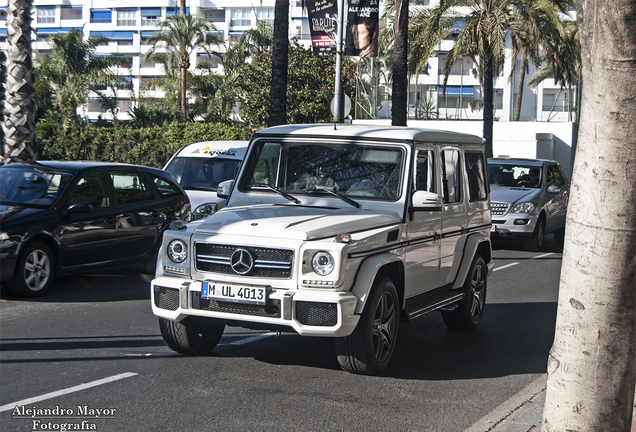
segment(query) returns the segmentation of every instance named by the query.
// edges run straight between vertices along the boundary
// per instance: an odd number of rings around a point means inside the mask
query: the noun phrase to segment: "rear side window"
[[[442,168],[442,183],[444,203],[457,203],[461,201],[461,181],[460,158],[460,152],[457,150],[444,150],[441,152]]]
[[[144,176],[137,172],[132,170],[130,171],[112,171],[111,175],[118,205],[123,205],[152,199],[152,192]]]
[[[415,190],[420,191],[436,192],[435,187],[435,173],[434,154],[432,150],[418,150],[416,158],[415,181]]]
[[[69,204],[73,204],[81,202],[90,202],[93,206],[93,208],[98,208],[109,207],[110,203],[106,185],[105,177],[103,171],[86,173],[78,182],[71,193],[69,199]]]
[[[183,194],[177,185],[167,180],[150,173],[151,176],[159,192],[162,197],[166,197],[178,195]]]
[[[486,172],[486,167],[483,154],[479,152],[465,152],[465,163],[469,186],[469,199],[471,202],[476,201],[482,201],[487,199]]]

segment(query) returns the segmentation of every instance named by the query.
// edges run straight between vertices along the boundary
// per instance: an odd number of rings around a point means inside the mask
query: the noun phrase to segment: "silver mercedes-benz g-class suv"
[[[453,329],[473,329],[482,321],[488,277],[492,270],[490,234],[491,218],[487,169],[482,139],[474,135],[412,128],[347,125],[289,125],[265,129],[254,134],[238,178],[221,184],[216,193],[229,199],[227,206],[208,218],[166,230],[151,291],[153,312],[158,316],[162,336],[170,349],[185,354],[206,354],[220,341],[225,325],[296,332],[301,335],[335,337],[338,360],[343,370],[371,375],[385,370],[395,349],[399,323],[439,309],[447,326]]]

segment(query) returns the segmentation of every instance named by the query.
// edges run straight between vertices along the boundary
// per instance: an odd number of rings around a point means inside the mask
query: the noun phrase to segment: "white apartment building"
[[[129,67],[118,71],[131,84],[131,89],[119,90],[117,95],[118,119],[126,119],[134,100],[140,96],[140,89],[147,81],[163,74],[162,66],[144,60],[149,49],[148,38],[154,34],[156,25],[167,16],[178,12],[179,0],[139,0],[132,5],[124,0],[34,0],[32,10],[33,56],[47,56],[51,49],[46,39],[53,34],[65,32],[72,28],[81,29],[86,39],[92,35],[103,35],[110,39],[109,44],[98,47],[97,55],[119,54],[130,59]],[[415,118],[415,102],[429,97],[436,101],[440,119],[482,119],[482,112],[470,110],[470,101],[481,98],[479,82],[471,70],[476,67],[469,58],[455,63],[446,90],[446,98],[441,97],[446,55],[452,46],[453,41],[443,41],[430,59],[427,74],[411,77],[409,102],[411,118]],[[237,40],[244,31],[255,26],[259,19],[273,24],[275,0],[188,0],[186,13],[202,15],[217,27],[219,36],[228,46]],[[549,79],[536,88],[524,88],[521,120],[533,121],[572,121],[571,115],[567,111],[568,95]],[[508,79],[511,70],[509,62],[495,81],[495,116],[501,121],[513,120],[513,107],[518,73],[513,81]],[[311,46],[308,18],[300,0],[290,0],[289,37],[294,37],[304,46]],[[104,112],[98,99],[93,97],[80,114],[92,120],[102,117],[109,118],[110,114]],[[6,0],[0,0],[0,49],[6,49]],[[203,54],[193,54],[192,65],[204,61],[209,62],[221,72],[222,68],[219,57],[210,59]],[[388,100],[378,114],[378,118],[385,118],[390,111]],[[419,0],[420,4],[428,5],[429,0]]]

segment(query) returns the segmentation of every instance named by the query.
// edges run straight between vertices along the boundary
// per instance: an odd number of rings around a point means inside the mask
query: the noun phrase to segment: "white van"
[[[248,141],[207,141],[188,145],[177,151],[167,163],[163,169],[171,174],[175,179],[185,190],[191,202],[192,214],[192,220],[207,217],[226,205],[227,200],[217,197],[216,190],[219,183],[228,180],[235,179],[246,152]]]

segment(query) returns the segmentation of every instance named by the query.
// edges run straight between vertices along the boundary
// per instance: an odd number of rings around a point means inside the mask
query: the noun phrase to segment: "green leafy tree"
[[[77,123],[77,108],[87,103],[90,91],[100,92],[100,88],[104,83],[120,79],[112,67],[126,67],[126,59],[120,56],[95,56],[94,53],[98,45],[108,41],[105,37],[91,37],[87,40],[83,39],[82,32],[77,29],[72,29],[66,33],[57,34],[49,37],[52,48],[51,55],[40,59],[37,74],[38,78],[49,82],[54,95],[53,99],[62,116],[62,120],[65,132],[72,123]]]
[[[311,49],[305,49],[293,40],[289,50],[288,78],[286,91],[287,95],[287,108],[286,123],[303,123],[326,122],[331,118],[330,109],[330,103],[334,93],[335,57],[331,56],[314,57]],[[268,50],[255,55],[252,62],[241,66],[237,84],[241,101],[242,117],[246,123],[255,127],[263,127],[268,124],[271,75],[272,52]],[[353,94],[355,81],[355,64],[346,57],[343,61],[343,91],[347,94]]]
[[[201,50],[210,56],[215,55],[211,47],[222,45],[222,41],[212,32],[216,31],[216,27],[204,18],[185,14],[182,8],[182,14],[169,16],[159,24],[157,33],[150,38],[151,47],[146,58],[151,58],[153,54],[165,50],[171,59],[172,64],[175,60],[179,69],[179,93],[181,109],[182,121],[187,121],[187,72],[191,66],[190,57],[192,53]]]

